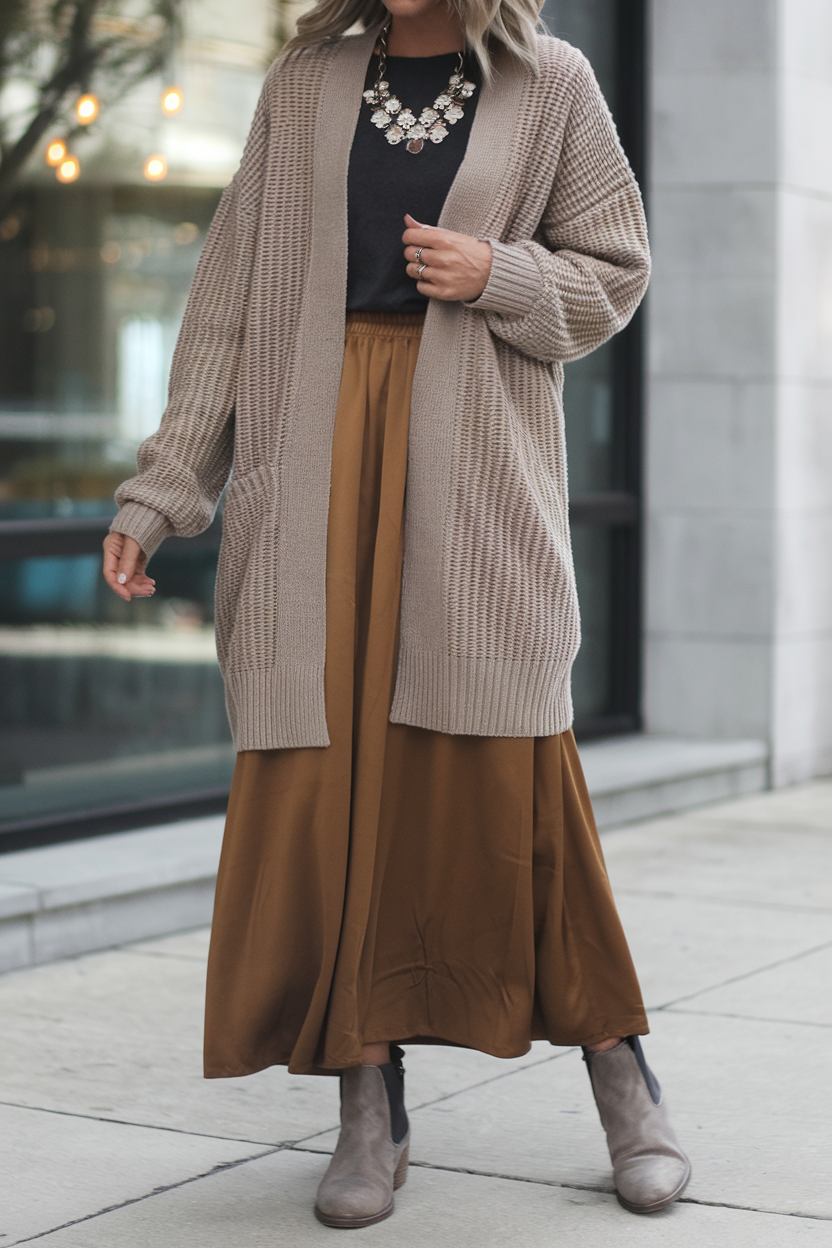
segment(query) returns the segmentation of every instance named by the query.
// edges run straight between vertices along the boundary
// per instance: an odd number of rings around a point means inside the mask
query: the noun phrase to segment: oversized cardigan
[[[399,656],[390,720],[442,732],[501,736],[559,734],[571,724],[570,671],[581,637],[569,531],[562,393],[563,363],[592,351],[629,321],[643,295],[649,275],[649,252],[640,194],[593,74],[583,54],[561,40],[540,36],[538,75],[504,52],[493,81],[482,88],[468,148],[444,206],[440,226],[491,241],[493,256],[488,286],[472,305],[432,300],[426,318],[411,399]],[[233,466],[224,512],[216,591],[216,634],[234,742],[239,750],[328,745],[324,689],[326,548],[332,441],[344,350],[349,155],[376,31],[335,39],[275,63],[266,80],[239,170],[222,197],[197,268],[175,353],[161,428],[138,449],[138,474],[119,487],[113,529],[133,537],[150,556],[168,534],[195,535],[208,526]]]

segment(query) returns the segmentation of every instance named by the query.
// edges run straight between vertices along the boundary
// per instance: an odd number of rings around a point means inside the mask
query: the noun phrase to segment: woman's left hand
[[[416,280],[419,292],[430,297],[450,301],[473,301],[481,295],[488,281],[492,260],[492,251],[489,243],[467,235],[435,227],[423,226],[408,214],[405,218],[407,227],[403,235],[408,275]],[[417,251],[420,247],[421,255],[417,264]],[[425,265],[420,279],[418,269]]]

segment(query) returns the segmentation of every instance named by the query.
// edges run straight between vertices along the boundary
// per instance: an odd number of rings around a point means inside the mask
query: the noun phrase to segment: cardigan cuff
[[[488,239],[492,252],[492,263],[489,278],[485,288],[477,300],[467,302],[467,306],[479,311],[496,313],[509,317],[523,317],[529,313],[543,292],[543,283],[539,268],[531,255],[520,244],[507,244]]]
[[[174,532],[173,526],[163,514],[142,503],[132,501],[123,505],[110,525],[110,532],[117,532],[134,539],[149,559],[165,539]]]

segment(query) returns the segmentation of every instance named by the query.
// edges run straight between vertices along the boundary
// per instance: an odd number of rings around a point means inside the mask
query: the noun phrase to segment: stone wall
[[[652,175],[649,193],[656,270],[650,298],[648,359],[645,720],[648,731],[723,737],[760,737],[771,743],[773,782],[785,783],[832,771],[832,145],[832,8],[826,0],[654,0],[652,26]]]

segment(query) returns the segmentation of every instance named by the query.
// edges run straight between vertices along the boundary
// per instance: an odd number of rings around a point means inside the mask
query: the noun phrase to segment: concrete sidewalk
[[[460,1050],[412,1047],[406,1056],[413,1164],[391,1220],[356,1234],[356,1241],[382,1247],[589,1248],[832,1245],[832,1184],[829,1172],[832,1106],[832,783],[753,797],[604,834],[605,853],[652,1017],[646,1052],[664,1085],[681,1139],[693,1158],[694,1178],[683,1202],[662,1214],[640,1219],[621,1210],[612,1195],[610,1167],[580,1054],[537,1044],[526,1057],[509,1063]],[[203,1082],[200,1077],[201,1010],[207,933],[202,930],[8,974],[0,979],[0,1132],[4,1181],[0,1233],[3,1246],[40,1239],[51,1248],[254,1248],[333,1244],[339,1233],[319,1226],[311,1215],[315,1189],[336,1137],[337,1082],[299,1078],[274,1069],[245,1080]]]

